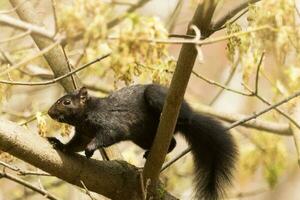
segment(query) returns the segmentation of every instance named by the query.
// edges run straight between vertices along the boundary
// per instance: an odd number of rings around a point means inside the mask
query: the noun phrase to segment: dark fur
[[[114,92],[106,98],[89,97],[85,88],[66,95],[59,99],[49,110],[49,115],[54,119],[75,126],[75,135],[67,144],[63,144],[55,138],[49,138],[49,140],[55,147],[64,151],[76,152],[85,150],[85,153],[88,158],[92,156],[94,151],[100,147],[106,147],[121,141],[130,140],[142,148],[147,150],[144,156],[147,157],[148,151],[151,147],[156,132],[167,91],[167,89],[158,85],[133,85]],[[207,199],[218,199],[224,192],[223,188],[229,183],[232,176],[232,172],[237,155],[236,146],[231,136],[221,124],[211,118],[195,112],[191,109],[187,103],[183,102],[178,119],[176,127],[176,132],[181,132],[191,146],[195,164],[196,197]],[[176,142],[173,137],[169,149],[170,152],[175,146]],[[70,104],[64,106],[64,101],[69,101]]]

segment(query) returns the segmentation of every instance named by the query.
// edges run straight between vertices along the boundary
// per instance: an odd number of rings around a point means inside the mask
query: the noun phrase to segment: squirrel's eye
[[[63,105],[70,105],[71,103],[71,101],[69,100],[64,100],[63,103]]]

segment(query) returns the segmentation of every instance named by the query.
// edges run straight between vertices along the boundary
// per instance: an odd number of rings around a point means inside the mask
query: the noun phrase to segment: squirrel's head
[[[86,88],[82,86],[82,88],[73,92],[67,94],[57,100],[51,107],[48,111],[49,116],[53,119],[57,121],[67,123],[71,123],[75,121],[77,119],[81,119],[81,117],[84,113],[89,96]]]

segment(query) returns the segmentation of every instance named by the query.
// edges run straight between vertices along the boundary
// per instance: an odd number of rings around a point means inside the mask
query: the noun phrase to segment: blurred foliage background
[[[184,34],[192,15],[199,0],[167,0],[163,1],[151,0],[132,12],[128,12],[138,1],[124,1],[57,0],[53,11],[52,0],[30,0],[36,7],[36,11],[47,29],[56,31],[66,37],[65,48],[70,63],[75,68],[87,63],[104,54],[111,52],[110,58],[97,63],[77,74],[85,85],[91,90],[92,94],[100,97],[105,96],[108,92],[130,84],[155,82],[167,86],[170,82],[181,45],[168,44],[169,34]],[[200,103],[209,105],[218,112],[224,112],[250,115],[266,107],[261,98],[272,104],[300,90],[300,52],[299,1],[295,0],[264,0],[249,6],[240,17],[227,24],[210,37],[215,38],[226,35],[229,39],[202,46],[203,59],[195,64],[194,73],[222,84],[229,88],[248,94],[250,90],[254,91],[257,83],[257,94],[252,96],[243,95],[222,89],[206,82],[197,76],[192,75],[186,96],[192,106]],[[228,195],[229,199],[300,199],[300,176],[294,137],[281,136],[253,129],[238,127],[231,131],[239,145],[240,157],[235,175],[235,182]],[[0,84],[0,117],[20,123],[43,136],[58,135],[66,141],[73,131],[71,127],[54,122],[44,113],[55,100],[63,94],[63,89],[57,84],[41,86],[19,86]],[[181,199],[190,199],[192,191],[192,176],[193,166],[192,157],[187,155],[163,172],[162,180],[173,194]],[[37,53],[37,49],[29,35],[18,39],[0,43],[0,73],[26,58]],[[53,177],[31,176],[21,176],[21,178],[45,189],[63,199],[90,199],[83,190],[63,182]],[[44,58],[39,57],[0,78],[8,80],[29,81],[46,80],[54,77]],[[44,198],[22,186],[3,178],[0,181],[0,200],[37,199]],[[144,163],[142,150],[129,142],[118,144],[126,161],[141,167]],[[285,104],[279,108],[296,121],[300,120],[299,100],[295,99]],[[260,117],[260,119],[281,124],[291,124],[291,122],[274,109]],[[39,171],[33,167],[1,151],[0,160],[23,169]],[[0,41],[18,35],[21,31],[0,24]],[[240,2],[232,0],[221,0],[217,6],[216,17]],[[178,136],[179,143],[175,150],[168,155],[169,160],[182,151],[188,145]],[[0,10],[11,10],[9,2],[5,0],[0,0]],[[263,55],[263,61],[258,72],[257,70]],[[297,128],[294,134],[300,134]],[[98,195],[96,199],[105,199]],[[13,11],[10,15],[16,17]]]

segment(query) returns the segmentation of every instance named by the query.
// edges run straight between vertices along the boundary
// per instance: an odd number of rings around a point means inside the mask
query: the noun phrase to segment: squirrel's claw
[[[94,150],[91,150],[87,148],[86,150],[85,148],[85,154],[87,158],[91,158],[94,153]]]
[[[143,158],[147,159],[150,152],[148,149],[147,152],[146,150],[143,156]]]
[[[54,149],[62,150],[63,152],[64,148],[64,144],[60,142],[57,138],[53,137],[47,137],[48,142],[52,145]]]

